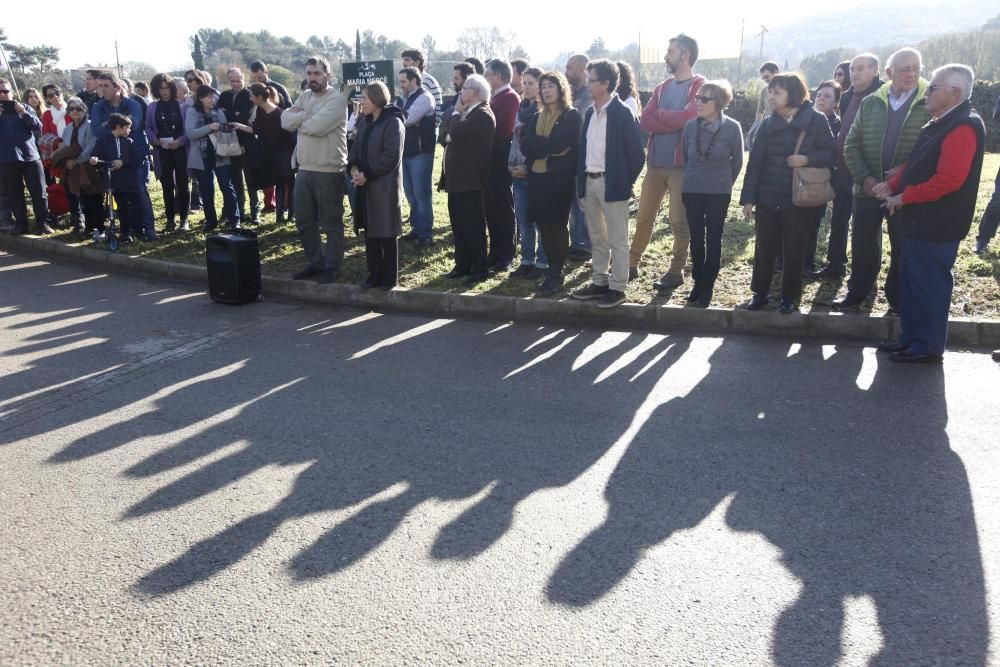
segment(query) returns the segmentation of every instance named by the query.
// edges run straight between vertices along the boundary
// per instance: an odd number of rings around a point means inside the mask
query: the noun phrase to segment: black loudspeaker
[[[259,300],[261,287],[260,253],[258,239],[254,233],[248,230],[239,233],[227,233],[211,236],[206,239],[206,256],[210,298],[216,302],[228,304],[241,304]]]

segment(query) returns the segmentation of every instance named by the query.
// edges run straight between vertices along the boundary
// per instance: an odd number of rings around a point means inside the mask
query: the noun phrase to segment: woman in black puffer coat
[[[793,167],[833,167],[836,155],[835,140],[825,115],[813,108],[806,85],[799,74],[783,73],[773,77],[769,85],[769,97],[774,113],[763,123],[751,150],[740,200],[746,217],[750,217],[756,207],[756,240],[752,285],[753,297],[747,307],[753,311],[762,308],[767,304],[775,258],[781,250],[784,258],[780,312],[789,313],[797,310],[802,291],[802,273],[813,208],[794,206],[792,196]],[[796,144],[804,131],[804,136],[800,149],[796,152]]]

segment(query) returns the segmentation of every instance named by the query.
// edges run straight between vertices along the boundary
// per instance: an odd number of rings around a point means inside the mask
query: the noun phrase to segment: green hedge
[[[993,121],[992,116],[993,108],[1000,94],[1000,81],[977,81],[973,91],[972,102],[986,123],[987,129],[987,150],[991,152],[1000,152],[1000,122]],[[759,88],[736,92],[733,100],[726,112],[730,116],[740,122],[745,132],[750,128],[754,121],[756,112]],[[644,105],[652,95],[652,91],[643,91],[640,95]]]

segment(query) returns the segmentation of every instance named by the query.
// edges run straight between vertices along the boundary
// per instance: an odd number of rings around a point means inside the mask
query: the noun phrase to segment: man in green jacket
[[[875,287],[881,266],[882,250],[882,221],[888,217],[890,248],[890,266],[884,289],[890,312],[898,312],[899,296],[899,258],[901,246],[898,216],[890,216],[873,191],[874,186],[892,174],[909,156],[923,126],[931,119],[925,107],[926,80],[921,77],[922,61],[921,54],[913,48],[904,48],[890,56],[886,70],[890,81],[865,98],[849,132],[844,147],[844,158],[854,183],[854,214],[851,268],[847,294],[840,300],[833,303],[835,308],[842,310],[856,307],[864,302]]]

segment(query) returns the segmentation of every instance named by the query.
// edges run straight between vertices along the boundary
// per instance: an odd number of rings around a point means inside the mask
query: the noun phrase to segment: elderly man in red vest
[[[985,145],[985,124],[969,102],[975,78],[973,70],[965,65],[951,64],[935,70],[931,84],[926,89],[926,108],[932,118],[923,128],[907,162],[888,180],[874,187],[890,213],[901,212],[903,247],[900,269],[901,295],[901,337],[881,342],[878,349],[889,352],[891,361],[911,363],[940,363],[945,348],[953,283],[952,272],[959,245],[969,232],[975,210]]]

